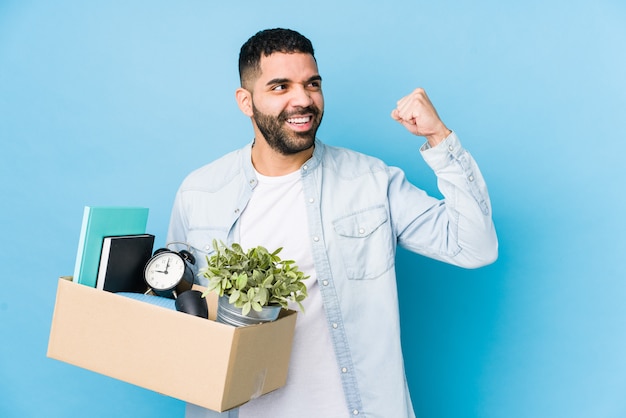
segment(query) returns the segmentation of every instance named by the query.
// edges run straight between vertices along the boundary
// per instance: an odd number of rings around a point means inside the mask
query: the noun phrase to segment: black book
[[[142,234],[140,235],[112,236],[103,238],[103,243],[96,284],[97,289],[113,292],[128,292],[143,293],[148,289],[143,277],[145,264],[151,258],[155,236],[150,234]]]

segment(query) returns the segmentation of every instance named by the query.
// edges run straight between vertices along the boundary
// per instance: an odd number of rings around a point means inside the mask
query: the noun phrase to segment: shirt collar
[[[252,189],[254,189],[258,183],[258,180],[255,173],[254,167],[251,160],[251,153],[253,142],[249,142],[242,150],[241,155],[241,167],[247,181],[248,186]],[[304,176],[308,174],[318,167],[322,159],[325,149],[325,145],[320,140],[316,138],[314,148],[313,154],[310,159],[305,162],[300,169],[302,176]]]

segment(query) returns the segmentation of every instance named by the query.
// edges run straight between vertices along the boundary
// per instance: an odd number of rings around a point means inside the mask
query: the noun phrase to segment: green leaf
[[[249,302],[247,302],[243,305],[242,310],[242,315],[247,315],[250,311],[251,307],[251,303]]]
[[[300,311],[304,313],[305,311],[303,304],[302,305],[301,301],[296,301],[299,307]]]
[[[230,304],[234,304],[239,298],[241,294],[239,290],[235,289],[231,294],[229,298],[229,302]]]
[[[240,273],[236,278],[236,288],[239,290],[243,290],[247,284],[248,278],[246,274],[244,273]]]
[[[273,282],[274,282],[275,277],[273,274],[269,274],[265,279],[262,284],[262,286],[266,288],[270,288],[271,287]]]

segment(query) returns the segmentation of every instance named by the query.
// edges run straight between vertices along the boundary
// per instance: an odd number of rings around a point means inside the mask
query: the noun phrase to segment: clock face
[[[145,270],[145,280],[150,287],[157,290],[166,290],[173,289],[180,281],[183,277],[185,270],[185,263],[183,259],[175,253],[169,252],[165,252],[156,255],[147,263]]]

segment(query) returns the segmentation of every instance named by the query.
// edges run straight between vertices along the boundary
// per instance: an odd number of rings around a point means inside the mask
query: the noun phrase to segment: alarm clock
[[[176,299],[178,295],[192,288],[194,281],[194,272],[195,258],[188,250],[182,250],[179,252],[171,250],[167,248],[162,248],[155,251],[153,255],[146,264],[144,270],[144,279],[149,288],[146,293],[152,292],[159,296]]]

